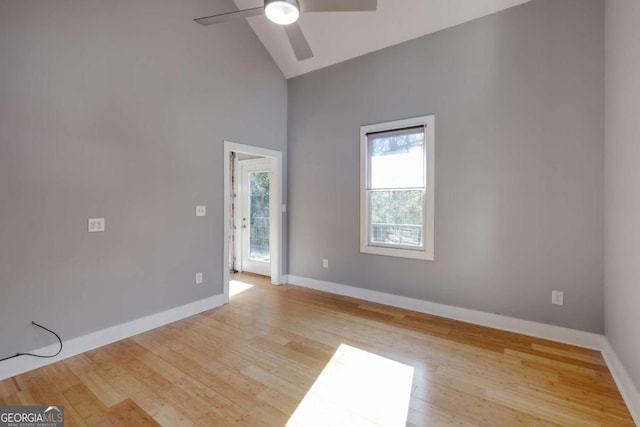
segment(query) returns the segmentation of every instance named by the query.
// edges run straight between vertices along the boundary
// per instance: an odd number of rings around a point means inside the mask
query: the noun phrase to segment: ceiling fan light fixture
[[[267,0],[265,3],[265,14],[268,19],[273,22],[280,25],[288,25],[297,21],[299,16],[299,7],[296,0]]]

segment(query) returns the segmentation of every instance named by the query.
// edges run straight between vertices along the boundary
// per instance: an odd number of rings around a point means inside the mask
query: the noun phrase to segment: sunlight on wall
[[[249,289],[253,287],[254,285],[234,280],[231,280],[229,283],[230,298]]]
[[[372,425],[395,426],[406,426],[407,417],[412,387],[413,367],[341,343],[338,349],[297,408],[287,423],[287,427],[302,426],[367,426]]]

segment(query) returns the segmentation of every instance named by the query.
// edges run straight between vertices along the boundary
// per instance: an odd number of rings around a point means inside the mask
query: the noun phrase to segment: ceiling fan
[[[297,21],[300,13],[315,12],[342,12],[375,11],[377,7],[377,0],[264,0],[264,7],[258,7],[204,17],[193,20],[202,25],[209,25],[252,17],[264,14],[270,21],[283,26],[288,39],[299,62],[314,56],[312,51]]]

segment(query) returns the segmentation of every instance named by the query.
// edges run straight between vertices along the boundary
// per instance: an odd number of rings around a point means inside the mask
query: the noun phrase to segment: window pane
[[[424,208],[424,191],[404,190],[402,191],[370,191],[370,198],[371,220],[370,239],[371,244],[399,245],[422,247]]]
[[[368,187],[372,189],[419,187],[425,186],[424,179],[424,127],[372,134],[368,135],[369,169],[370,173]]]
[[[249,259],[255,261],[270,262],[270,220],[269,209],[270,205],[269,200],[270,176],[270,172],[249,172],[250,217],[249,230]]]

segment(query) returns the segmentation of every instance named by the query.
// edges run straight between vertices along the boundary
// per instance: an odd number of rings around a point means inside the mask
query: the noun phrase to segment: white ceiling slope
[[[374,51],[484,16],[524,3],[531,0],[378,0],[378,10],[374,12],[324,13],[309,13],[300,15],[299,23],[314,53],[315,57],[298,63],[282,28],[270,22],[263,16],[248,18],[249,23],[257,35],[287,78],[293,77]],[[234,0],[237,6],[241,9],[262,6],[263,0]]]

